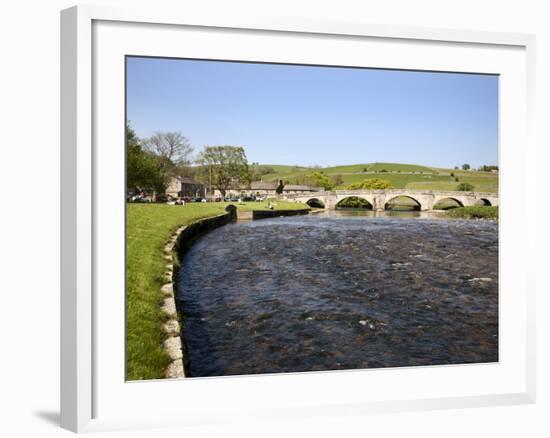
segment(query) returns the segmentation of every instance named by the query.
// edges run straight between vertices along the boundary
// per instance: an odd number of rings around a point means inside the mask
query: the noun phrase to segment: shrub
[[[474,190],[474,186],[472,184],[466,183],[462,183],[458,185],[456,189],[458,191],[472,191]]]
[[[366,189],[369,190],[379,190],[391,188],[391,185],[389,181],[377,178],[370,178],[358,183],[353,183],[345,187],[350,190]]]
[[[372,209],[372,205],[366,200],[362,198],[352,196],[344,199],[339,202],[336,206],[338,208],[346,208],[367,209]]]
[[[316,186],[321,187],[322,187],[326,190],[332,190],[334,186],[334,182],[330,180],[327,176],[319,172],[315,172],[310,176],[312,177],[314,181]]]

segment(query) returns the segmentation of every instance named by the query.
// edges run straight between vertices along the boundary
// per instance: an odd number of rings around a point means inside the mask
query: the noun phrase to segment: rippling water
[[[270,219],[226,225],[205,235],[194,244],[184,258],[178,277],[177,299],[184,316],[183,335],[188,360],[187,373],[191,376],[205,376],[466,363],[498,361],[498,225],[494,222],[411,218],[373,217],[322,214],[299,217]]]

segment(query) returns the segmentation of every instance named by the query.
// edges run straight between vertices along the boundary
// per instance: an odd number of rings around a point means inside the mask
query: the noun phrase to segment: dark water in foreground
[[[367,217],[334,214],[329,216],[321,215],[271,219],[226,225],[200,238],[185,256],[178,278],[178,303],[184,315],[183,337],[186,345],[188,361],[187,373],[191,376],[206,376],[465,363],[498,361],[498,223],[483,221],[434,220],[418,218]]]

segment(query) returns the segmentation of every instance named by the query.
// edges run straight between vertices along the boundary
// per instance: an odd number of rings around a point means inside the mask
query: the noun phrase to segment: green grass
[[[457,218],[474,219],[478,218],[485,219],[493,219],[497,220],[499,216],[499,212],[498,207],[494,206],[472,206],[468,207],[462,207],[456,208],[446,211],[446,216],[453,218]]]
[[[463,182],[469,183],[473,185],[476,192],[483,192],[498,193],[498,177],[491,178],[475,176],[463,177],[459,175],[459,181],[457,182],[450,178],[443,179],[435,178],[431,180],[423,179],[412,179],[404,186],[409,189],[419,190],[450,191],[455,191],[458,185]]]
[[[190,203],[183,206],[173,206],[161,204],[127,204],[127,236],[126,305],[127,313],[126,317],[127,339],[126,356],[127,362],[127,380],[136,380],[162,378],[164,371],[171,361],[161,345],[165,338],[162,326],[167,317],[161,309],[162,296],[160,289],[165,282],[164,277],[166,262],[163,251],[165,244],[178,227],[203,218],[221,214],[229,203]],[[266,203],[233,203],[240,210],[247,211],[266,209]],[[308,206],[297,203],[275,201],[275,209],[302,209]]]

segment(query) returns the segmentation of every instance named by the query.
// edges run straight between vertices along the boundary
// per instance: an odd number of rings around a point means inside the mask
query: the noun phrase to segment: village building
[[[205,192],[205,186],[201,183],[189,177],[172,177],[169,181],[168,185],[165,192],[167,196],[174,198],[193,198],[200,197],[204,196]]]
[[[240,196],[273,197],[277,196],[277,188],[279,184],[278,181],[253,181],[250,185],[250,187],[242,186],[230,189],[226,191],[226,196],[232,197],[233,196]],[[320,187],[304,185],[289,185],[283,185],[283,195],[294,194],[302,194],[323,191],[325,190]],[[222,197],[220,190],[214,190],[213,197]]]

